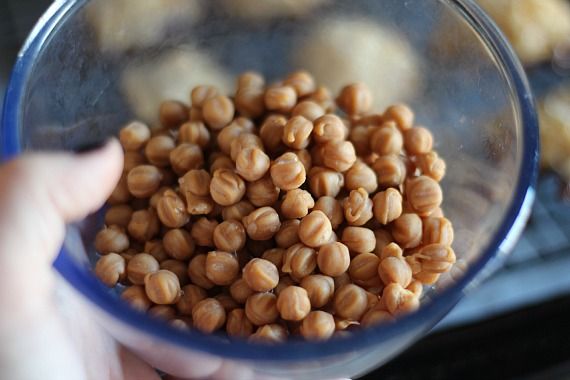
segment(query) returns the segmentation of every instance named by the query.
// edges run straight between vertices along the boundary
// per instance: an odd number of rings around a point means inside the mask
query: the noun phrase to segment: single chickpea
[[[421,216],[428,215],[434,210],[440,206],[442,201],[442,193],[441,188],[437,182],[431,178],[426,176],[421,176],[411,179],[406,182],[406,189],[407,199],[411,208]]]
[[[315,250],[300,243],[298,243],[287,249],[283,256],[283,264],[281,269],[283,273],[286,273],[297,279],[301,279],[313,273],[317,265],[317,256]]]
[[[273,182],[270,176],[267,175],[255,181],[247,183],[246,192],[246,197],[255,207],[273,206],[277,201],[279,197],[280,190]]]
[[[122,204],[116,205],[110,207],[105,213],[105,225],[116,225],[125,228],[128,224],[131,218],[133,211],[132,207],[126,204]]]
[[[157,191],[160,186],[163,176],[157,167],[150,165],[141,165],[132,169],[128,174],[126,180],[126,184],[130,193],[138,198],[147,198]]]
[[[413,127],[406,131],[404,137],[404,145],[407,153],[411,155],[416,155],[427,154],[432,150],[433,146],[433,137],[430,131],[423,127]]]
[[[348,247],[342,243],[338,242],[334,242],[323,245],[319,250],[317,257],[317,265],[322,273],[332,277],[340,276],[348,270],[350,263],[350,256]]]
[[[422,247],[418,254],[413,255],[421,265],[421,270],[424,271],[434,273],[443,273],[449,271],[451,267],[456,261],[455,253],[451,247],[440,244],[430,244]]]
[[[279,216],[273,208],[269,207],[262,207],[255,210],[243,218],[242,222],[250,239],[257,240],[269,240],[276,234],[280,227],[280,223]]]
[[[238,158],[238,154],[243,150],[247,148],[252,148],[256,147],[263,151],[264,148],[261,139],[256,135],[252,133],[246,132],[240,134],[231,142],[230,149],[230,155],[231,159],[235,162]]]
[[[198,85],[192,89],[190,97],[191,103],[193,107],[203,108],[204,102],[215,97],[219,94],[219,90],[215,86],[205,85]]]
[[[262,86],[260,87],[249,86],[247,87],[238,88],[234,100],[236,109],[240,115],[254,119],[255,119],[263,115],[265,111],[265,92]]]
[[[384,289],[382,296],[382,298],[389,312],[393,315],[395,315],[412,312],[419,308],[419,298],[412,292],[404,288],[398,283],[389,283]]]
[[[368,112],[372,104],[372,94],[368,87],[363,83],[355,83],[343,87],[336,101],[339,107],[350,116],[354,116]]]
[[[402,214],[402,215],[393,222],[391,231],[394,239],[402,248],[415,248],[422,242],[422,219],[416,214],[410,213]]]
[[[186,208],[187,212],[191,215],[209,215],[215,211],[217,204],[208,196],[198,196],[191,193],[186,193]]]
[[[121,144],[126,151],[136,151],[142,148],[147,142],[151,138],[151,133],[149,127],[145,124],[141,122],[137,121],[133,121],[121,129],[119,133],[119,139]]]
[[[206,170],[202,169],[193,169],[195,170],[190,170],[180,178],[178,182],[180,187],[180,191],[184,194],[188,192],[198,196],[208,196],[211,178],[210,174]]]
[[[217,169],[214,173],[210,183],[210,193],[214,201],[222,206],[229,206],[240,201],[245,194],[245,184],[239,175],[228,169]]]
[[[291,116],[293,117],[297,116],[301,116],[310,121],[313,122],[325,114],[325,112],[321,106],[315,102],[309,100],[305,100],[300,102],[292,109]]]
[[[129,223],[127,229],[131,237],[139,241],[144,242],[150,240],[159,233],[160,227],[160,222],[155,210],[151,208],[133,212]]]
[[[179,175],[183,175],[190,170],[194,169],[198,169],[204,165],[204,159],[202,151],[199,145],[188,143],[181,143],[170,152],[170,162],[175,173]]]
[[[270,152],[276,152],[283,147],[282,139],[284,128],[287,123],[287,119],[282,115],[270,115],[266,118],[261,126],[259,131],[259,135],[265,148]]]
[[[210,141],[211,136],[209,131],[206,127],[203,122],[199,121],[191,121],[181,125],[178,136],[178,143],[188,143],[197,145],[202,148],[207,147]]]
[[[439,157],[435,151],[432,151],[425,154],[419,155],[416,158],[416,163],[422,174],[431,178],[438,182],[442,180],[445,175],[446,171],[446,164],[444,160]]]
[[[145,290],[149,299],[156,304],[165,305],[175,304],[180,298],[182,294],[178,277],[173,273],[167,270],[160,270],[146,274],[144,278]]]
[[[363,188],[367,193],[371,194],[375,192],[378,186],[378,183],[376,173],[365,163],[361,161],[357,160],[349,170],[344,174],[345,188],[348,190],[356,190],[359,188]]]
[[[204,333],[211,333],[223,327],[226,321],[226,313],[221,303],[217,300],[213,298],[206,298],[196,304],[192,310],[192,319],[194,327]]]
[[[339,317],[351,320],[358,321],[366,311],[368,305],[368,301],[366,291],[357,285],[352,284],[348,284],[339,288],[335,293],[333,302],[336,313]]]
[[[239,136],[244,133],[248,133],[248,131],[241,125],[235,122],[233,122],[228,125],[222,129],[221,129],[216,138],[217,143],[219,148],[222,153],[229,155],[231,152],[231,145],[234,140]]]
[[[248,181],[255,181],[262,178],[268,171],[270,166],[270,159],[263,151],[257,147],[244,148],[237,154],[236,161],[236,171],[241,177]]]
[[[239,272],[239,264],[235,255],[227,252],[219,251],[211,251],[206,256],[205,268],[206,272],[206,276],[213,284],[224,286],[232,284],[237,277]]]
[[[321,167],[313,167],[309,173],[309,187],[312,194],[317,198],[325,196],[336,197],[344,185],[344,178],[342,174],[334,170]]]
[[[310,213],[302,219],[299,228],[299,239],[306,245],[310,247],[319,247],[330,241],[332,233],[332,226],[330,221],[326,215],[321,211],[316,210]]]
[[[187,263],[184,261],[172,259],[168,259],[160,262],[160,269],[167,270],[175,274],[178,278],[181,285],[182,286],[186,285],[189,281],[187,270]]]
[[[325,306],[331,301],[334,294],[334,280],[330,277],[322,275],[311,275],[303,278],[300,284],[300,286],[306,290],[312,307],[315,308],[320,308]]]
[[[371,153],[370,146],[370,135],[372,130],[375,128],[373,127],[359,125],[357,126],[353,126],[350,130],[348,138],[353,144],[356,152],[358,156],[363,157],[368,155]]]
[[[279,232],[276,233],[275,238],[278,247],[283,248],[288,248],[299,242],[298,232],[300,221],[296,219],[288,220],[282,222]]]
[[[234,105],[231,99],[223,95],[218,95],[214,97],[204,101],[202,108],[202,115],[204,120],[209,127],[214,130],[218,130],[221,129],[230,123],[233,119],[235,111]]]
[[[374,235],[376,240],[376,244],[373,252],[379,257],[381,257],[383,249],[387,246],[394,241],[394,240],[391,234],[388,230],[382,229],[376,229],[378,230],[374,230]]]
[[[188,274],[192,283],[204,289],[211,289],[215,284],[209,280],[206,274],[206,254],[198,254],[193,257],[190,261],[188,267]]]
[[[157,213],[160,220],[165,226],[172,228],[178,228],[183,226],[189,222],[190,216],[186,210],[186,206],[184,202],[177,193],[171,190],[167,190],[160,199],[157,206]]]
[[[330,141],[323,145],[323,163],[325,166],[338,172],[344,172],[351,168],[356,160],[356,153],[354,147],[350,141]]]
[[[366,328],[367,327],[371,327],[380,324],[389,323],[394,321],[394,317],[388,312],[383,310],[379,310],[371,309],[365,313],[361,320],[361,326]]]
[[[313,136],[315,140],[318,144],[324,144],[328,142],[341,141],[345,139],[346,135],[346,128],[342,120],[337,116],[333,114],[326,114],[314,120],[314,125]]]
[[[246,338],[252,335],[254,327],[252,323],[248,320],[244,309],[238,309],[235,309],[228,313],[226,325],[226,329],[227,333],[230,337],[235,337]]]
[[[152,317],[163,320],[168,321],[176,318],[176,311],[172,306],[166,305],[154,305],[148,310],[148,314]]]
[[[367,228],[361,227],[352,226],[348,226],[343,230],[341,238],[341,242],[346,245],[351,252],[358,254],[371,252],[374,250],[376,242],[375,241],[375,237],[373,231]]]
[[[373,208],[373,203],[365,189],[359,188],[356,190],[352,190],[347,198],[344,199],[343,203],[344,215],[346,220],[349,225],[361,226],[367,223],[372,218],[373,214],[372,210]]]
[[[100,257],[95,266],[94,273],[106,286],[110,287],[114,287],[118,282],[123,281],[126,277],[126,263],[124,258],[118,254],[114,253],[110,253],[106,255],[101,257]]]
[[[331,113],[335,111],[336,105],[332,95],[329,89],[323,86],[319,86],[312,94],[309,95],[304,99],[312,101],[320,105],[327,113]]]
[[[412,110],[408,106],[404,104],[396,104],[387,108],[382,117],[386,120],[391,120],[395,122],[400,130],[403,132],[413,127],[414,121],[414,114]]]
[[[325,340],[330,338],[335,331],[335,322],[333,316],[329,313],[317,310],[309,313],[302,323],[300,331],[303,337],[308,340]]]
[[[376,221],[383,225],[390,223],[401,216],[403,208],[403,201],[401,193],[397,190],[393,188],[389,188],[385,191],[378,192],[373,199],[373,211]]]
[[[310,141],[311,134],[313,130],[313,123],[309,120],[302,116],[294,116],[288,120],[283,130],[283,135],[282,140],[284,144],[293,149],[304,149],[309,145]]]
[[[306,290],[298,286],[289,286],[281,291],[277,299],[276,305],[282,319],[289,321],[301,321],[308,315],[311,310],[311,304]]]
[[[236,302],[240,304],[245,304],[246,301],[254,292],[247,283],[244,278],[239,278],[230,286],[229,290],[231,295]]]
[[[255,325],[259,326],[274,323],[280,315],[277,309],[277,297],[271,293],[256,293],[247,298],[245,306],[245,312],[248,319]]]
[[[237,84],[237,88],[245,88],[249,87],[254,88],[261,88],[265,86],[265,80],[263,76],[259,73],[254,71],[246,71],[238,76]]]
[[[422,223],[423,227],[422,236],[422,244],[426,245],[433,244],[440,244],[450,246],[452,245],[454,237],[454,232],[453,227],[450,221],[443,217],[431,217],[423,219]]]
[[[131,170],[140,165],[148,164],[146,158],[143,154],[138,151],[127,151],[124,153],[123,166],[123,172],[128,174]]]
[[[252,212],[255,208],[248,200],[243,200],[239,202],[230,206],[224,207],[222,211],[222,216],[225,221],[235,220],[241,222],[244,216],[245,216]]]
[[[144,151],[146,157],[151,164],[161,167],[165,167],[170,165],[170,154],[172,150],[176,147],[176,143],[172,137],[165,135],[159,135],[151,138],[147,143]]]
[[[287,338],[288,334],[286,328],[278,324],[269,324],[267,325],[261,326],[257,329],[255,333],[249,337],[250,341],[263,344],[275,344],[284,342]]]
[[[281,210],[283,217],[291,219],[302,218],[307,215],[310,209],[314,207],[315,203],[311,195],[308,191],[300,189],[295,189],[287,192],[285,196],[281,205]]]
[[[395,155],[388,155],[386,156],[381,156],[376,159],[372,165],[372,168],[376,174],[378,179],[378,183],[381,188],[396,187],[402,184],[406,177],[406,167],[401,158]]]
[[[257,292],[266,292],[272,290],[277,286],[279,279],[279,273],[277,267],[271,262],[264,259],[254,258],[243,268],[243,278],[251,289]]]
[[[350,264],[348,272],[351,278],[357,285],[364,286],[369,283],[373,280],[378,280],[378,267],[380,263],[380,259],[376,255],[372,253],[361,253],[353,258]]]
[[[273,183],[279,188],[283,190],[292,190],[300,187],[305,182],[306,176],[306,172],[304,166],[295,153],[287,152],[276,159],[271,166],[270,173]]]
[[[371,151],[381,156],[393,154],[399,154],[404,146],[404,139],[401,133],[398,129],[395,122],[389,121],[373,129],[370,135],[370,147]]]
[[[401,247],[396,243],[392,242],[385,246],[380,255],[380,259],[383,259],[387,257],[391,257],[402,258],[403,256],[403,251]]]
[[[165,250],[169,256],[177,260],[187,260],[194,254],[195,248],[195,244],[189,232],[185,230],[181,229],[171,229],[164,234],[163,239],[163,245]]]
[[[159,109],[159,119],[162,126],[166,128],[174,128],[178,127],[183,123],[188,120],[188,107],[182,103],[178,101],[171,100],[162,102]]]
[[[322,196],[317,199],[314,208],[313,206],[313,211],[322,211],[329,219],[331,223],[332,228],[336,230],[344,221],[344,212],[341,203],[336,199],[332,196]]]
[[[129,248],[129,238],[125,232],[124,228],[114,225],[104,228],[95,235],[95,249],[98,253],[102,255],[106,255],[113,252],[115,253],[119,253],[123,252]]]
[[[152,303],[146,294],[144,286],[135,285],[126,288],[121,294],[121,298],[124,300],[134,308],[140,311],[145,312],[151,307]]]
[[[293,87],[296,92],[298,97],[302,97],[312,94],[316,89],[316,85],[314,77],[306,71],[302,70],[293,73],[286,77],[283,84]]]
[[[213,233],[213,241],[216,248],[221,251],[230,252],[236,252],[245,246],[246,236],[245,230],[241,222],[234,220],[228,220],[230,221],[225,221],[217,225]]]
[[[143,285],[144,283],[145,276],[150,273],[153,273],[159,270],[160,268],[159,262],[152,256],[146,253],[141,253],[134,256],[129,261],[127,265],[127,276],[130,282],[136,285]]]
[[[294,88],[290,86],[282,86],[278,87],[268,88],[265,93],[264,99],[267,110],[280,112],[285,113],[290,112],[297,102],[297,96],[296,92]]]
[[[378,274],[384,284],[397,283],[406,288],[412,281],[412,269],[403,257],[388,256],[382,259],[377,267]]]

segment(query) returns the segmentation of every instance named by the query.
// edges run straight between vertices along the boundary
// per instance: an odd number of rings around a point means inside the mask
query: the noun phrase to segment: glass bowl
[[[135,117],[155,124],[158,98],[177,98],[186,102],[192,85],[212,82],[229,91],[232,87],[231,76],[248,69],[260,70],[271,81],[301,66],[312,70],[319,80],[335,89],[343,82],[359,79],[371,82],[379,108],[390,102],[405,101],[413,105],[419,122],[432,128],[438,153],[448,162],[448,172],[442,184],[445,196],[443,209],[456,228],[454,247],[459,259],[452,272],[427,291],[419,310],[392,323],[353,332],[349,336],[316,343],[294,340],[281,345],[269,346],[204,335],[196,331],[182,332],[130,308],[97,281],[90,270],[95,256],[91,242],[102,221],[101,212],[69,227],[65,243],[54,266],[91,307],[93,313],[112,336],[160,370],[188,379],[214,373],[216,378],[289,378],[302,379],[354,377],[384,363],[428,331],[471,289],[475,287],[501,264],[524,227],[534,196],[538,151],[537,125],[531,92],[521,66],[495,26],[471,0],[287,1],[258,2],[247,0],[194,1],[188,0],[136,2],[127,0],[55,1],[33,30],[19,55],[6,93],[2,123],[1,148],[5,160],[29,150],[69,150],[115,135],[121,125]]]

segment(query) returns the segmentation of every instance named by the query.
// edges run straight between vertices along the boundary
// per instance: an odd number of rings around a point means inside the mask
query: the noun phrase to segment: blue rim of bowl
[[[487,46],[502,65],[505,77],[518,101],[518,112],[523,131],[522,161],[514,198],[506,213],[500,226],[479,259],[473,263],[459,280],[436,295],[416,312],[402,317],[396,323],[353,332],[351,336],[342,339],[342,344],[331,344],[327,342],[309,342],[294,340],[282,345],[270,346],[239,341],[228,344],[227,340],[214,338],[196,331],[182,332],[136,311],[115,297],[99,283],[87,267],[78,265],[63,247],[54,265],[61,275],[89,300],[109,315],[127,325],[131,326],[152,337],[192,350],[229,358],[274,361],[310,360],[321,359],[335,355],[356,353],[360,350],[410,331],[426,331],[456,304],[463,293],[479,283],[503,262],[505,254],[519,237],[530,212],[534,199],[537,176],[538,154],[538,127],[533,98],[523,68],[498,28],[472,0],[443,0],[465,17],[483,38]],[[52,32],[74,7],[81,2],[57,0],[50,7],[35,26],[19,54],[11,75],[4,102],[0,139],[2,159],[6,160],[21,154],[19,126],[20,115],[19,110],[26,78],[34,64],[34,58],[40,51]]]

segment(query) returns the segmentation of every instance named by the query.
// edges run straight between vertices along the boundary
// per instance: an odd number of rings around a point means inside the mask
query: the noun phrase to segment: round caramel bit
[[[176,146],[174,139],[172,137],[165,135],[158,135],[150,139],[146,145],[145,150],[145,155],[149,162],[154,165],[161,167],[165,167],[170,165],[170,153]]]
[[[420,176],[415,178],[411,179],[406,182],[406,191],[407,199],[411,208],[421,216],[428,215],[442,204],[442,193],[441,188],[437,182],[431,178],[426,176]]]
[[[296,92],[294,88],[290,86],[282,86],[278,87],[268,88],[265,93],[264,98],[266,108],[271,111],[275,111],[279,112],[284,113],[290,112],[297,102],[297,96]]]
[[[349,133],[349,140],[353,143],[356,152],[358,156],[362,157],[367,156],[371,153],[370,148],[370,135],[372,130],[374,130],[374,127],[371,127],[360,125],[356,126],[352,126]]]
[[[165,305],[175,304],[180,298],[182,294],[178,277],[173,273],[167,270],[160,270],[146,274],[144,278],[145,291],[149,299],[156,304]]]
[[[278,324],[269,324],[267,325],[261,326],[257,329],[255,333],[249,337],[250,341],[263,344],[276,344],[284,342],[287,338],[288,334],[286,328]]]
[[[402,213],[403,207],[402,202],[403,202],[401,193],[397,190],[393,188],[388,188],[387,190],[376,194],[373,199],[373,211],[375,219],[381,224],[385,225],[397,219]]]
[[[217,225],[213,233],[213,240],[215,247],[219,250],[227,252],[236,252],[245,246],[246,236],[245,230],[243,226],[239,221],[233,220],[225,221]]]
[[[216,140],[219,148],[222,153],[229,155],[231,152],[231,145],[233,141],[243,133],[248,133],[248,131],[241,125],[233,121],[232,123],[223,128],[218,134]]]
[[[302,218],[307,215],[310,209],[314,207],[315,203],[310,193],[304,190],[300,189],[295,189],[287,192],[285,196],[281,205],[282,215],[286,218],[293,219],[298,218]]]
[[[332,229],[337,229],[339,225],[343,223],[344,219],[344,212],[341,204],[338,200],[331,196],[322,196],[318,198],[312,211],[322,211],[327,216],[331,223]]]
[[[311,310],[311,304],[306,290],[301,287],[295,286],[289,286],[281,291],[277,299],[276,305],[282,319],[289,321],[301,321],[308,315]]]
[[[260,138],[256,135],[252,133],[241,133],[231,142],[230,149],[230,156],[233,161],[236,161],[239,153],[243,150],[247,148],[252,148],[256,147],[263,151],[263,144]]]
[[[97,233],[94,244],[96,250],[99,254],[104,255],[114,252],[115,253],[121,253],[129,248],[129,239],[127,235],[122,227],[115,225],[110,225]]]
[[[397,283],[406,288],[412,281],[412,269],[403,257],[388,256],[382,259],[377,267],[377,272],[384,284]]]
[[[357,83],[344,86],[336,100],[338,106],[350,116],[354,116],[368,112],[372,104],[372,94],[368,87],[363,83]]]
[[[168,259],[160,262],[160,269],[168,270],[175,274],[178,278],[181,286],[185,285],[190,281],[187,273],[187,263],[184,261],[172,259]]]
[[[175,173],[182,175],[190,170],[200,168],[204,163],[204,159],[202,151],[199,145],[188,143],[182,143],[170,152],[170,162]]]
[[[395,122],[400,130],[403,131],[409,130],[413,126],[414,122],[414,114],[412,110],[408,106],[404,104],[396,104],[387,108],[382,117],[386,120],[391,120]]]
[[[263,177],[269,169],[270,165],[270,159],[263,151],[257,147],[244,148],[237,154],[236,161],[236,171],[241,177],[248,181],[255,181]]]
[[[298,243],[288,248],[286,252],[284,253],[283,258],[282,272],[290,274],[297,279],[301,279],[313,273],[317,265],[317,256],[315,250],[300,243]]]
[[[206,298],[196,304],[192,310],[192,316],[193,326],[197,329],[205,333],[211,333],[223,327],[226,321],[226,313],[221,303],[217,300],[213,298]]]
[[[373,129],[372,133],[370,135],[370,147],[371,151],[381,156],[400,153],[404,145],[404,138],[394,122],[388,121],[381,126]]]
[[[127,151],[124,153],[123,166],[123,172],[128,174],[131,170],[137,166],[146,164],[148,163],[144,155],[138,151]]]
[[[276,152],[283,146],[282,139],[284,128],[287,123],[287,119],[282,115],[269,115],[265,120],[261,126],[259,132],[259,136],[261,139],[265,148],[270,152]]]
[[[430,131],[423,127],[413,127],[405,132],[404,139],[404,145],[407,153],[411,155],[418,155],[425,154],[430,152],[433,146],[433,137]]]
[[[423,227],[422,238],[422,244],[426,245],[433,244],[439,244],[451,246],[453,242],[454,236],[453,226],[449,220],[443,217],[429,217],[422,220]]]
[[[378,268],[380,260],[375,254],[371,253],[361,253],[353,258],[350,264],[348,272],[352,280],[358,285],[365,286],[365,284],[370,283],[372,279],[378,279]]]
[[[334,242],[323,245],[319,250],[317,257],[317,262],[319,269],[322,273],[332,277],[338,277],[348,270],[350,263],[350,256],[348,247],[342,243],[338,242]]]
[[[237,308],[228,313],[226,325],[226,331],[229,336],[234,337],[246,338],[252,335],[254,327],[252,323],[248,320],[244,309]]]
[[[342,120],[337,116],[333,114],[325,114],[314,121],[314,125],[313,136],[317,143],[322,144],[329,142],[336,141],[342,141],[346,136],[346,128]]]
[[[156,211],[151,208],[149,209],[144,209],[133,212],[131,219],[128,225],[127,229],[131,237],[139,241],[144,242],[150,240],[159,233],[160,227],[160,223]]]
[[[143,286],[134,285],[127,288],[122,292],[121,297],[124,300],[134,308],[140,311],[145,312],[151,307],[152,303],[148,297]]]
[[[304,101],[300,102],[292,109],[291,116],[293,117],[297,116],[301,116],[310,121],[313,122],[317,119],[325,114],[325,112],[322,107],[318,104],[314,102],[309,100]]]
[[[374,230],[374,235],[376,240],[376,244],[374,249],[374,253],[379,257],[381,257],[382,253],[382,252],[386,246],[393,242],[394,240],[390,232],[384,229],[376,229],[378,230]]]
[[[287,152],[276,159],[271,166],[270,171],[271,178],[274,184],[279,188],[283,190],[292,190],[300,187],[305,182],[306,176],[306,172],[304,166],[295,153]]]
[[[200,169],[193,169],[195,170],[190,170],[179,179],[178,181],[180,188],[180,190],[183,194],[190,193],[197,196],[208,196],[211,179],[210,174],[206,170]]]
[[[301,281],[300,286],[306,290],[312,307],[315,308],[321,308],[328,304],[331,300],[334,294],[334,280],[330,277],[322,275],[311,275],[306,277]]]
[[[365,313],[360,322],[362,327],[371,327],[379,324],[393,322],[394,318],[388,311],[372,309]]]
[[[278,270],[282,267],[283,263],[284,254],[286,253],[285,249],[279,248],[272,248],[263,252],[261,258],[266,260],[274,264]]]
[[[317,198],[325,196],[336,197],[344,185],[344,179],[342,174],[334,170],[321,167],[313,167],[309,174],[309,185],[311,193]]]
[[[342,285],[335,293],[334,300],[334,306],[337,316],[347,319],[357,321],[360,319],[367,309],[368,303],[367,295],[365,290],[358,286],[353,284]]]
[[[438,182],[442,180],[445,175],[446,171],[446,165],[445,160],[441,159],[435,151],[432,151],[427,153],[416,157],[416,162],[417,166],[423,175],[427,176],[433,179]]]
[[[255,208],[248,200],[243,200],[231,206],[224,207],[222,211],[222,216],[225,221],[235,220],[240,221],[247,215],[252,212]]]
[[[313,123],[309,120],[302,116],[294,116],[288,120],[283,130],[283,135],[282,140],[284,144],[293,149],[304,149],[309,145],[310,141],[311,133],[313,129]]]
[[[351,168],[346,172],[344,177],[345,185],[346,189],[351,190],[356,190],[362,188],[370,194],[375,192],[378,186],[376,174],[366,163],[357,160]]]
[[[347,246],[350,251],[356,253],[356,254],[372,252],[374,250],[376,242],[375,241],[375,237],[373,231],[367,228],[361,227],[349,226],[344,229],[342,233],[341,242]]]
[[[188,143],[197,145],[203,148],[207,147],[210,141],[211,136],[209,131],[206,127],[204,123],[200,121],[193,121],[182,124],[179,130],[178,139],[178,143]]]
[[[178,101],[171,100],[162,102],[159,109],[159,119],[162,126],[166,128],[175,128],[180,126],[180,125],[188,120],[188,107],[182,103]]]
[[[330,221],[326,215],[322,211],[313,211],[302,219],[299,228],[299,239],[306,245],[310,247],[319,247],[329,242],[332,234],[332,226]]]
[[[202,115],[205,122],[211,129],[218,130],[229,124],[233,119],[235,111],[234,105],[231,99],[223,95],[218,95],[205,101],[204,102],[202,108]]]
[[[167,190],[158,202],[157,209],[158,216],[161,222],[166,226],[172,228],[178,228],[183,226],[189,222],[190,217],[186,210],[186,206],[183,200],[179,197],[177,193],[171,190]]]
[[[245,312],[248,319],[255,325],[259,326],[272,323],[276,321],[279,315],[276,304],[277,304],[277,297],[271,293],[255,293],[248,298],[245,305]]]
[[[378,183],[381,188],[396,187],[402,184],[406,177],[406,167],[402,159],[395,155],[388,155],[386,156],[381,156],[376,159],[372,165],[372,168],[376,174],[378,179]]]
[[[219,94],[218,90],[215,86],[205,85],[198,85],[192,89],[190,99],[191,97],[191,103],[193,107],[203,108],[204,102],[215,97]]]
[[[245,184],[239,175],[228,169],[219,169],[214,172],[210,185],[210,192],[211,196],[215,202],[222,206],[229,206],[236,203],[241,200],[245,193]]]
[[[392,229],[392,235],[395,241],[403,248],[415,248],[422,242],[422,220],[417,214],[407,213],[402,215],[393,222]]]
[[[121,144],[126,151],[136,151],[142,148],[147,142],[151,138],[151,133],[149,128],[146,124],[137,121],[133,121],[121,129],[119,133],[119,139]]]
[[[335,322],[333,316],[329,313],[317,310],[309,313],[302,323],[300,330],[302,336],[306,339],[316,341],[329,339],[335,331]]]
[[[133,211],[132,207],[126,204],[119,205],[115,205],[110,207],[105,213],[105,225],[116,225],[125,228],[128,224],[131,218]]]
[[[124,258],[118,254],[114,253],[110,253],[98,259],[95,266],[94,273],[106,286],[110,287],[114,287],[119,281],[123,281],[126,277],[126,263]]]
[[[166,232],[163,237],[163,245],[165,250],[168,254],[171,257],[178,260],[187,260],[193,255],[195,248],[195,244],[189,232],[185,230],[181,229],[173,229]]]
[[[404,288],[398,283],[390,283],[385,287],[382,295],[382,299],[388,310],[392,315],[407,313],[417,310],[419,307],[419,299],[414,293]]]
[[[168,321],[174,319],[176,316],[176,311],[172,306],[166,305],[154,305],[148,310],[148,314],[152,317],[163,320]]]
[[[261,207],[248,214],[242,221],[249,237],[254,240],[270,240],[280,228],[280,223],[279,216],[273,208],[269,207]]]
[[[235,255],[227,252],[219,251],[212,251],[207,254],[205,263],[206,277],[213,283],[217,285],[229,285],[233,283],[239,272],[239,264]]]
[[[265,86],[265,80],[263,76],[259,73],[254,71],[246,71],[238,76],[237,84],[237,88],[249,88],[247,87],[256,88],[260,88]]]
[[[244,278],[239,278],[230,286],[229,290],[231,295],[236,302],[240,304],[245,304],[246,301],[254,292],[248,285]]]
[[[254,258],[243,268],[243,278],[251,289],[257,292],[264,292],[272,290],[277,286],[279,279],[279,274],[276,266],[271,262],[264,259]]]
[[[284,84],[293,87],[296,92],[298,97],[308,96],[316,90],[316,85],[314,77],[306,71],[301,70],[295,72],[291,74],[284,80]]]
[[[330,141],[323,145],[323,163],[325,166],[338,172],[345,172],[356,162],[356,153],[354,147],[350,141]]]
[[[199,286],[204,289],[211,289],[215,284],[209,280],[206,274],[206,254],[199,254],[192,258],[188,266],[188,274],[192,283]]]
[[[372,207],[373,209],[373,203],[365,189],[359,188],[356,190],[352,190],[347,198],[343,201],[344,216],[349,225],[361,226],[367,223],[373,217]]]
[[[274,205],[277,201],[279,197],[280,190],[273,182],[270,176],[266,175],[260,179],[252,182],[247,183],[246,194],[247,199],[255,206],[259,207],[270,206]]]
[[[157,167],[150,165],[141,165],[132,169],[128,174],[126,181],[129,193],[138,198],[148,198],[156,192],[160,186],[163,176]]]
[[[152,256],[146,253],[141,253],[134,256],[129,261],[127,265],[127,276],[130,282],[136,285],[140,285],[144,284],[144,280],[146,275],[157,271],[161,268],[157,260]]]
[[[238,89],[235,95],[235,106],[240,115],[254,119],[262,116],[265,111],[265,90],[261,87],[248,86],[248,87],[238,88]]]
[[[300,241],[298,236],[298,232],[300,221],[296,219],[291,220],[287,220],[282,223],[279,231],[276,233],[275,238],[278,247],[287,249]]]

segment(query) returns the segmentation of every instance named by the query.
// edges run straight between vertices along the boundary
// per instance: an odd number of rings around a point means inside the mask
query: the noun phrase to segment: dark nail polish
[[[72,150],[74,151],[74,152],[79,154],[84,153],[86,153],[100,149],[106,145],[109,140],[105,139],[106,140],[97,141],[84,144],[80,145]]]

